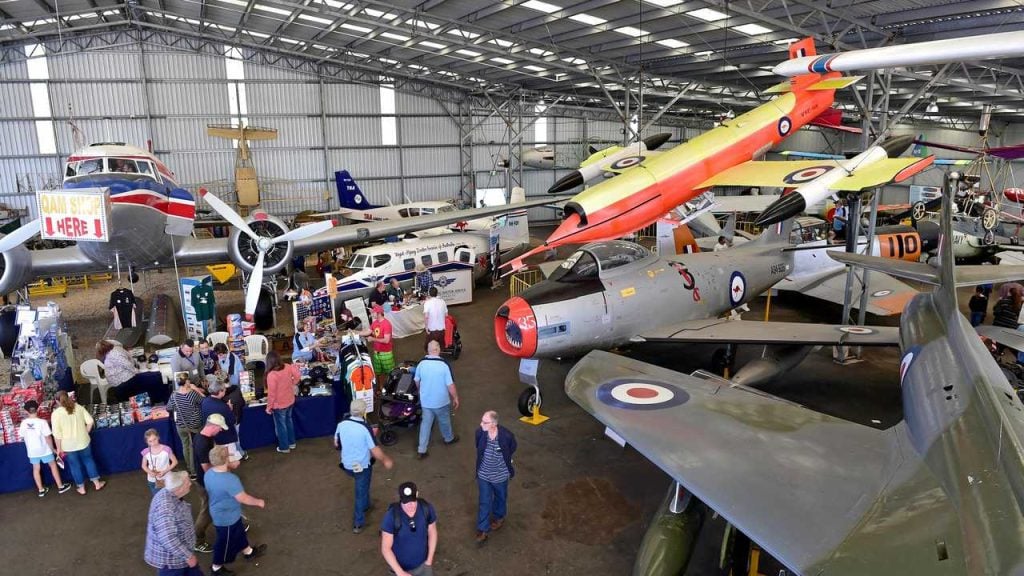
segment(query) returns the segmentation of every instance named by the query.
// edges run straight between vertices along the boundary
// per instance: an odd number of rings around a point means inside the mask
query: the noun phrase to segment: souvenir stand
[[[56,394],[62,390],[74,394],[75,388],[70,367],[75,361],[60,309],[56,304],[50,303],[45,307],[33,308],[24,305],[17,310],[19,337],[11,358],[0,361],[0,475],[0,493],[34,488],[30,466],[22,440],[17,433],[18,425],[27,415],[23,409],[24,403],[33,399],[40,404],[38,416],[48,420],[54,410],[61,409],[56,402]],[[84,406],[94,416],[95,428],[92,434],[91,448],[101,474],[137,470],[139,464],[138,455],[145,446],[144,431],[152,426],[158,430],[164,443],[171,445],[178,439],[164,408],[150,406],[146,395],[141,395],[128,402],[120,404]],[[71,475],[66,471],[62,473],[67,481]]]

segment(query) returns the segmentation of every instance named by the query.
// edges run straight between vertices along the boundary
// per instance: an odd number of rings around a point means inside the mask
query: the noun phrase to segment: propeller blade
[[[262,285],[264,263],[265,251],[260,251],[249,281],[246,292],[245,303],[245,311],[247,318],[251,318],[256,309]]]
[[[35,219],[23,225],[9,234],[0,239],[0,252],[4,252],[8,250],[12,249],[33,237],[41,231],[39,219]]]
[[[274,244],[285,242],[300,240],[311,237],[326,231],[334,227],[334,222],[330,220],[326,220],[302,226],[295,228],[284,234],[273,239]]]
[[[260,237],[254,233],[243,218],[228,205],[214,195],[209,193],[205,188],[199,188],[200,195],[217,213],[231,224],[244,232],[251,238],[258,241]]]

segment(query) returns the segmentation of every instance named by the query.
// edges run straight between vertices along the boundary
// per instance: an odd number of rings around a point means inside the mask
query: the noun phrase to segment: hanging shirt
[[[191,304],[195,310],[196,320],[203,321],[215,318],[215,300],[213,287],[208,284],[201,284],[198,286],[194,286],[191,290],[191,297],[190,295]]]
[[[118,288],[111,293],[110,296],[108,309],[114,312],[115,328],[121,329],[122,328],[135,327],[137,323],[135,308],[136,299],[132,291],[126,288]]]

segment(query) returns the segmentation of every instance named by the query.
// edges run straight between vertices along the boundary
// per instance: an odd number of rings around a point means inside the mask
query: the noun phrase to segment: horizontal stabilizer
[[[786,81],[772,86],[763,92],[765,94],[778,94],[787,93],[792,91],[792,84],[788,81]]]
[[[853,266],[857,266],[891,275],[900,278],[908,279],[932,285],[939,285],[939,278],[938,271],[933,267],[925,263],[904,261],[859,254],[852,254],[843,252],[829,251],[828,255],[835,260]]]
[[[857,82],[863,78],[863,76],[847,76],[845,77],[840,77],[823,80],[809,86],[807,89],[812,91],[833,90],[845,88]]]
[[[956,274],[956,283],[958,287],[973,286],[981,284],[1017,281],[1024,279],[1024,265],[1001,264],[997,266],[985,265],[971,265],[957,266],[955,270]]]

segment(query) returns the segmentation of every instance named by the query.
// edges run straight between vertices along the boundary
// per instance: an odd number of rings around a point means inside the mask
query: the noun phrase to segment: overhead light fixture
[[[935,99],[933,98],[929,103],[926,108],[926,112],[929,114],[936,114],[940,112],[939,108]]]

